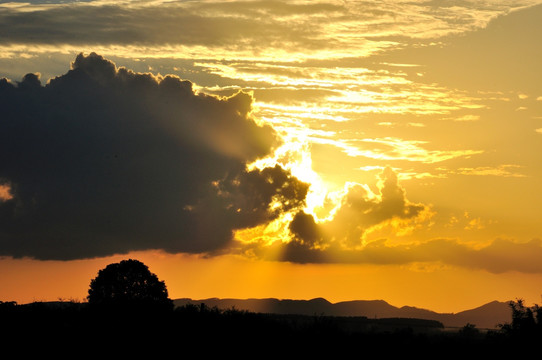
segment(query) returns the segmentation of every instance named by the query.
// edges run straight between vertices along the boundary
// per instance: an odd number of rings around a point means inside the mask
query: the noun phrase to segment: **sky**
[[[524,299],[527,304],[540,303],[542,294],[542,87],[541,0],[475,0],[255,1],[32,0],[0,3],[0,300],[20,303],[64,299],[84,301],[92,278],[107,264],[131,257],[142,261],[165,282],[171,298],[257,298],[306,299],[322,297],[332,301],[383,299],[396,306],[417,306],[441,312],[458,312],[491,302]]]

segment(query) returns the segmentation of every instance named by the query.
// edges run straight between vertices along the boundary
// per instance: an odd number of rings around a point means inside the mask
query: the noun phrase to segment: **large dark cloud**
[[[283,211],[294,209],[303,204],[308,187],[280,167],[246,170],[246,164],[271,153],[281,142],[271,127],[257,124],[250,114],[252,97],[242,92],[226,99],[195,93],[190,82],[171,76],[159,76],[132,72],[94,54],[78,55],[67,73],[42,86],[38,74],[28,74],[15,85],[5,79],[0,80],[0,182],[4,195],[0,202],[0,255],[29,256],[44,259],[65,259],[89,257],[140,249],[159,248],[174,252],[207,252],[220,248],[230,240],[235,229],[258,225],[274,219]]]

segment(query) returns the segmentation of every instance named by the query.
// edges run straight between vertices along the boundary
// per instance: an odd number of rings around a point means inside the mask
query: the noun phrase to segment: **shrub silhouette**
[[[169,299],[167,289],[165,283],[159,280],[155,274],[150,272],[147,266],[138,260],[129,259],[116,263],[111,264],[99,271],[97,277],[91,281],[87,297],[90,308],[97,308],[107,310],[123,311],[140,310],[173,310],[173,301]]]

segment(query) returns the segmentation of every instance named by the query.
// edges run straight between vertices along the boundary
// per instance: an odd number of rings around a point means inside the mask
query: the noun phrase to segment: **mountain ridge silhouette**
[[[396,307],[383,300],[355,300],[332,303],[323,298],[315,298],[308,300],[300,300],[269,298],[250,298],[246,299],[224,298],[210,298],[197,300],[188,298],[173,299],[175,306],[183,306],[189,304],[197,305],[204,304],[209,307],[215,307],[221,309],[234,309],[262,313],[308,315],[343,316],[358,316],[370,318],[411,318],[440,321],[445,327],[460,327],[470,324],[482,329],[497,329],[499,324],[511,322],[511,311],[508,302],[492,301],[478,307],[455,313],[441,313],[421,308],[410,306]]]

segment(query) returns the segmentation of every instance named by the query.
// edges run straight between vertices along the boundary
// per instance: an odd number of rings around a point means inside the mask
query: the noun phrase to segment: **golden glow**
[[[488,264],[456,263],[439,257],[441,248],[423,248],[424,260],[394,262],[394,258],[436,239],[467,246],[463,251],[479,250],[496,239],[508,239],[516,247],[542,237],[540,226],[542,126],[542,95],[538,60],[542,55],[536,31],[519,32],[525,19],[535,31],[539,17],[542,0],[502,1],[452,1],[449,7],[435,1],[375,0],[363,1],[171,1],[99,0],[52,4],[0,3],[2,14],[54,16],[50,9],[67,16],[35,25],[52,39],[34,40],[38,31],[23,33],[34,24],[28,23],[0,46],[0,75],[18,80],[27,72],[41,71],[43,81],[66,72],[76,53],[93,51],[135,71],[177,75],[193,82],[197,93],[228,97],[241,90],[250,93],[253,99],[251,116],[260,124],[272,125],[284,143],[271,155],[246,166],[250,169],[279,165],[310,186],[304,208],[281,214],[274,221],[251,228],[238,229],[227,247],[216,250],[225,256],[172,254],[150,251],[82,261],[52,262],[5,258],[0,261],[0,283],[0,300],[26,301],[84,296],[89,279],[105,264],[127,256],[140,257],[167,282],[172,297],[263,297],[296,298],[326,297],[330,301],[383,298],[395,305],[410,305],[445,311],[458,311],[490,301],[520,297],[539,302],[540,270],[509,268],[497,273]],[[292,236],[289,225],[300,210],[311,217],[325,239],[310,245],[323,253],[321,260],[307,258],[284,261]],[[131,30],[115,32],[106,16],[86,25],[76,20],[104,4],[119,11],[119,27]],[[243,156],[243,149],[218,130],[209,141],[219,150],[233,156]],[[13,199],[16,193],[0,179],[0,204]],[[511,256],[505,247],[492,246],[496,258]],[[45,31],[56,20],[67,26],[65,31]],[[363,257],[363,250],[374,250],[382,264]],[[383,183],[381,176],[390,169],[398,182]],[[281,208],[276,197],[269,209]],[[67,36],[72,29],[81,39]]]
[[[526,303],[539,303],[539,290],[531,285],[542,282],[542,274],[523,275],[518,273],[494,274],[435,264],[416,264],[405,266],[329,265],[297,264],[250,260],[229,256],[206,258],[190,255],[171,255],[150,251],[132,253],[120,256],[68,262],[58,261],[45,262],[26,259],[3,259],[0,263],[0,271],[7,276],[0,277],[1,298],[19,302],[68,300],[85,301],[90,280],[96,276],[98,271],[107,265],[128,258],[137,258],[144,262],[160,279],[165,281],[171,298],[205,299],[214,297],[225,298],[254,298],[307,299],[323,297],[332,302],[362,299],[384,299],[394,306],[415,305],[441,312],[457,312],[473,308],[492,300],[508,301],[511,293],[525,299]],[[469,281],[457,281],[457,279],[469,279]]]
[[[11,189],[9,185],[4,185],[0,184],[0,202],[3,201],[5,201],[13,199],[13,196],[11,192]]]

